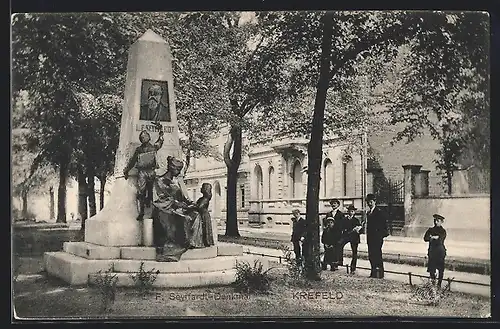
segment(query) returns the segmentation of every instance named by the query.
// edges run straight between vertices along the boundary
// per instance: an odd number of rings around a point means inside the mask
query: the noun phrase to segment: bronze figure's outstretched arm
[[[154,122],[153,122],[156,127],[159,131],[159,136],[157,140],[154,145],[155,149],[157,150],[161,149],[162,146],[164,141],[163,134],[164,136],[164,131],[163,131],[161,123],[158,121]]]

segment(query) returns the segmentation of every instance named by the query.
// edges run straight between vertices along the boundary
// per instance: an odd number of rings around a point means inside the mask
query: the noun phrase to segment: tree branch
[[[249,71],[250,66],[255,55],[257,51],[260,47],[264,39],[263,35],[253,51],[251,53],[247,61],[246,66],[246,71]]]

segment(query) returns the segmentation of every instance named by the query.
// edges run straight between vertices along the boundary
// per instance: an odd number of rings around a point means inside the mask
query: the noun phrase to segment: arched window
[[[263,198],[263,178],[261,166],[257,165],[254,170],[255,180],[255,184],[256,188],[255,192],[255,196],[257,200],[262,200]]]
[[[268,198],[270,199],[274,198],[274,192],[277,187],[275,185],[275,172],[273,167],[271,166],[270,165],[268,172]]]
[[[322,179],[323,193],[323,197],[328,197],[333,196],[334,186],[334,181],[333,164],[331,160],[327,158],[324,162]]]
[[[301,163],[297,160],[296,160],[293,166],[292,177],[292,198],[301,198],[302,196],[302,168]]]
[[[348,160],[343,162],[343,195],[346,196],[355,196],[355,172],[354,163],[351,157]]]

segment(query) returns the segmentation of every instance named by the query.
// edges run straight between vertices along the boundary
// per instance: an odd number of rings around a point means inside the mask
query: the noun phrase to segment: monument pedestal
[[[259,256],[243,254],[243,246],[227,244],[200,249],[192,249],[183,254],[179,262],[156,262],[156,249],[151,247],[105,247],[85,242],[65,242],[63,252],[48,252],[44,254],[45,267],[48,274],[59,278],[72,285],[85,285],[95,283],[99,271],[104,272],[111,269],[111,274],[116,274],[118,281],[117,286],[132,286],[136,284],[130,276],[138,272],[142,262],[144,271],[160,271],[153,286],[162,288],[171,287],[181,288],[231,284],[236,278],[236,272],[235,268],[237,262],[247,262],[252,265],[256,260],[262,263],[264,270],[269,268],[268,260]]]
[[[131,176],[127,181],[123,178],[119,178],[114,182],[112,191],[111,198],[103,209],[95,216],[86,221],[85,230],[85,241],[93,244],[105,246],[139,246],[142,242],[142,223],[136,220],[138,214],[136,196],[136,189],[134,185],[136,181],[135,177]]]

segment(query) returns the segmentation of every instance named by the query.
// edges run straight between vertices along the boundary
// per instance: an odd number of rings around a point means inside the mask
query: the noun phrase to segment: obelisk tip
[[[155,42],[162,43],[166,43],[166,41],[159,35],[150,29],[149,29],[137,40],[140,41]]]

